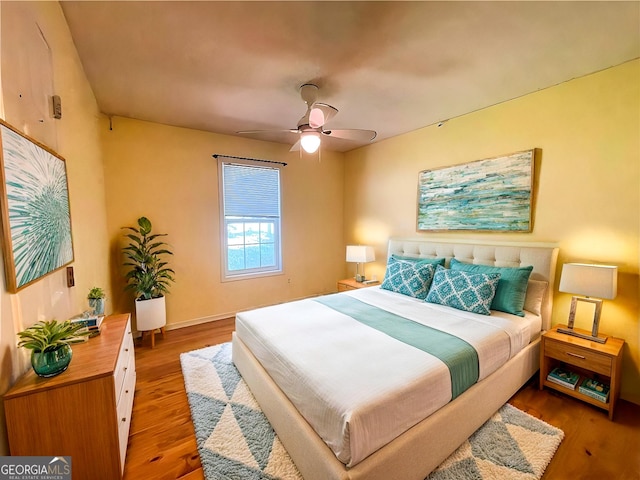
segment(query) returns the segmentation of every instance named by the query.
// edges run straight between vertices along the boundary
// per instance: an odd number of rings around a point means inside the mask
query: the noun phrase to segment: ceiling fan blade
[[[296,129],[277,129],[275,130],[254,130],[236,131],[237,134],[252,134],[273,133],[278,133],[287,132],[296,134],[300,132]]]
[[[295,151],[299,151],[301,146],[301,143],[299,139],[290,149],[289,151],[291,152]]]
[[[310,127],[315,128],[322,127],[326,123],[338,113],[338,109],[330,105],[323,103],[317,102],[313,104],[309,113],[309,117],[308,122]]]
[[[331,130],[323,131],[323,134],[331,137],[349,140],[358,141],[372,141],[377,137],[377,132],[372,130],[354,129],[339,129],[335,130]]]

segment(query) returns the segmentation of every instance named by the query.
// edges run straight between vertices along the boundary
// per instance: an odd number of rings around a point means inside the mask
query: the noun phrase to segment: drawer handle
[[[125,421],[127,420],[126,417],[124,417],[120,420],[123,422],[127,422]]]
[[[566,354],[571,356],[579,358],[584,360],[587,358],[584,356],[569,352],[566,352]]]
[[[130,350],[127,348],[125,348],[124,351],[127,352]]]

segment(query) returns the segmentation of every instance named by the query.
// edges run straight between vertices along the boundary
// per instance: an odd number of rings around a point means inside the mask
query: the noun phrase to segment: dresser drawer
[[[125,376],[131,360],[134,356],[134,349],[133,338],[131,334],[130,321],[127,325],[125,334],[122,343],[114,372],[114,378],[116,399],[119,397],[124,384]],[[133,363],[135,369],[135,362],[134,364]]]
[[[612,370],[612,359],[610,356],[575,346],[565,343],[555,341],[550,339],[545,339],[544,355],[548,357],[554,358],[568,364],[574,365],[610,377]]]
[[[117,403],[117,417],[121,468],[123,471],[126,454],[134,397],[136,380],[136,376],[134,358],[132,354],[130,363],[126,373],[123,386],[122,391]]]

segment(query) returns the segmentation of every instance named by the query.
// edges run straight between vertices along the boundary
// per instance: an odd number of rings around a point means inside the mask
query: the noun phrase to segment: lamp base
[[[608,337],[602,337],[598,335],[600,317],[602,308],[602,299],[595,299],[573,296],[570,311],[567,328],[561,327],[557,329],[558,332],[570,335],[600,343],[605,343]],[[590,303],[595,305],[594,317],[591,335],[574,330],[574,324],[578,301]]]
[[[357,282],[361,283],[365,281],[365,276],[360,274],[356,274],[355,278],[356,282]]]
[[[557,328],[557,332],[566,334],[578,337],[584,339],[593,341],[602,344],[606,343],[608,337],[595,336],[584,333],[578,332],[572,328],[568,328],[560,327]]]

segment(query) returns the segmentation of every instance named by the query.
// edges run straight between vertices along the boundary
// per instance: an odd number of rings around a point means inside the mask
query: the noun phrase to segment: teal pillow
[[[500,279],[495,296],[491,305],[491,309],[505,312],[520,316],[524,316],[523,308],[525,300],[529,277],[534,266],[520,267],[496,267],[483,265],[467,264],[452,258],[450,265],[451,270],[458,271],[463,271],[473,273],[500,273]]]
[[[485,274],[481,273],[471,273],[449,270],[438,265],[426,301],[451,307],[461,310],[490,316],[490,305],[495,295],[500,274],[496,273]]]
[[[392,258],[409,261],[425,263],[445,266],[445,258],[421,258],[405,256],[394,254],[392,254]]]
[[[392,256],[388,261],[386,273],[381,288],[424,300],[428,293],[436,267],[434,264],[396,259]]]

